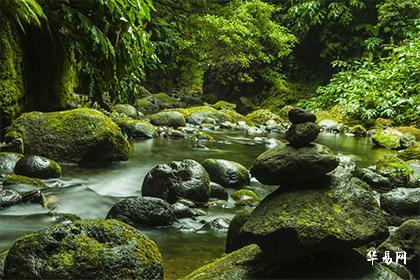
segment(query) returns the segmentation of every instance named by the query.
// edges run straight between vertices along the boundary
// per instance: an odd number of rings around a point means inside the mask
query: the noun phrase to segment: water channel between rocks
[[[276,135],[245,135],[239,132],[221,131],[211,132],[217,141],[207,145],[209,149],[202,149],[192,148],[187,140],[173,140],[165,138],[133,142],[133,151],[130,161],[106,167],[96,168],[83,168],[72,166],[64,166],[63,175],[59,180],[47,181],[50,187],[45,193],[51,207],[55,207],[54,212],[73,213],[85,219],[104,218],[113,204],[127,197],[140,195],[142,182],[147,172],[157,164],[170,162],[174,160],[191,159],[199,161],[209,158],[220,158],[238,162],[249,168],[258,155],[270,147],[260,141],[253,140],[256,136],[263,137],[276,138]],[[211,220],[217,217],[232,218],[241,208],[235,208],[233,202],[229,201],[224,205],[212,206],[207,209],[207,216],[199,217],[195,220],[185,219],[171,228],[141,230],[156,242],[164,258],[165,278],[170,279],[175,279],[183,276],[218,257],[224,252],[226,232],[197,232],[193,230],[202,227],[201,220]],[[8,249],[18,237],[28,234],[53,224],[52,218],[45,214],[50,211],[34,204],[14,206],[0,211],[0,252]],[[326,145],[336,154],[351,156],[362,167],[370,165],[382,154],[392,152],[382,149],[373,149],[369,139],[325,133],[318,135],[317,142]],[[271,186],[264,186],[253,180],[250,186],[262,197],[266,196],[277,187]],[[179,229],[180,225],[191,230]]]

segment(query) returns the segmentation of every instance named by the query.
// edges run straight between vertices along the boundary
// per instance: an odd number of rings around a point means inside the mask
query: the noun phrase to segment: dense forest
[[[0,229],[0,279],[164,279],[216,279],[342,278],[347,279],[415,279],[419,277],[420,127],[420,0],[7,0],[0,0]],[[372,248],[380,254],[405,252],[403,266],[394,255],[395,265],[366,263],[366,251],[372,261]]]

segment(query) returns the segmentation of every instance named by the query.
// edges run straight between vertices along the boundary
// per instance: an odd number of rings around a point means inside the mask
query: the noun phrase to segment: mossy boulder
[[[395,188],[406,187],[409,185],[410,179],[410,175],[414,172],[407,162],[397,157],[390,155],[386,156],[382,156],[376,163],[375,167],[375,171],[381,175],[389,179],[391,184],[391,187]]]
[[[242,211],[236,214],[229,224],[229,226],[226,239],[226,244],[225,253],[229,254],[230,253],[250,244],[248,241],[243,239],[240,235],[240,231],[242,227],[251,215],[253,208],[247,207]]]
[[[186,104],[180,100],[174,97],[170,96],[165,93],[159,93],[155,94],[152,94],[152,102],[158,106],[159,110],[161,110],[173,108],[180,108],[185,107]]]
[[[284,106],[279,110],[275,113],[279,113],[278,114],[282,119],[286,120],[288,119],[288,115],[289,111],[291,111],[294,107],[290,105],[286,105]]]
[[[0,209],[6,208],[16,204],[18,204],[22,202],[22,198],[20,194],[17,192],[13,190],[0,190]]]
[[[121,132],[120,128],[110,119],[98,111],[85,108],[50,113],[32,112],[24,114],[14,121],[8,131],[8,134],[17,134],[21,136],[24,142],[25,150],[25,154],[38,155],[46,157],[60,162],[83,163],[100,163],[125,160],[128,160],[131,152],[131,147]]]
[[[235,110],[237,106],[236,104],[228,102],[223,100],[219,100],[219,101],[212,105],[212,107],[218,110]]]
[[[405,133],[400,137],[399,141],[400,143],[400,147],[403,149],[409,148],[410,147],[416,145],[416,137],[411,133]]]
[[[250,126],[254,126],[255,125],[254,122],[253,122],[246,117],[241,114],[237,113],[236,111],[223,109],[219,111],[220,112],[229,116],[230,118],[230,122],[235,123],[240,122],[244,122],[248,125]]]
[[[30,178],[25,176],[17,175],[9,175],[11,176],[7,176],[3,183],[4,186],[19,185],[25,185],[34,186],[40,189],[48,188],[47,187],[47,185],[40,180],[35,178]]]
[[[180,109],[175,109],[183,114],[187,122],[191,124],[200,125],[204,123],[215,123],[220,124],[231,120],[230,116],[209,106],[199,106],[195,107]]]
[[[182,127],[186,125],[186,121],[183,115],[180,113],[176,111],[163,111],[165,112],[160,112],[149,116],[150,121],[153,125],[160,126],[166,126],[175,128]]]
[[[347,129],[347,132],[353,134],[357,136],[365,136],[367,135],[367,131],[363,126],[359,124],[360,125],[356,125],[351,127]]]
[[[273,120],[278,123],[285,123],[286,121],[276,114],[267,109],[260,109],[255,111],[254,111],[246,115],[246,118],[258,125],[262,125],[266,124],[267,121],[272,120]]]
[[[150,99],[152,98],[140,98],[135,101],[135,108],[140,112],[146,115],[147,115],[159,112],[159,108],[155,103],[154,105],[153,100]]]
[[[276,147],[266,151],[259,156],[251,168],[251,174],[259,181],[264,184],[271,185],[292,184],[296,185],[303,182],[309,182],[322,177],[337,167],[339,163],[339,159],[326,147],[319,144],[313,143],[308,146],[300,148],[296,148],[288,144],[281,143]]]
[[[285,137],[286,139],[292,146],[297,147],[302,147],[308,145],[308,144],[316,139],[321,129],[321,127],[313,122],[306,122],[304,123],[292,124],[287,131]]]
[[[212,198],[224,200],[228,200],[229,199],[229,195],[226,189],[227,188],[225,188],[219,184],[214,182],[211,182],[210,185],[210,193],[209,197]]]
[[[152,227],[159,227],[171,225],[176,219],[174,212],[170,204],[160,198],[150,197],[136,197],[125,199],[113,205],[107,215],[107,219],[114,219],[122,221],[137,228]]]
[[[390,180],[386,177],[381,175],[376,172],[371,168],[356,168],[353,173],[354,176],[365,182],[371,187],[376,190],[384,191],[388,191],[392,188]]]
[[[16,164],[14,171],[16,175],[20,175],[29,177],[42,179],[57,178],[61,177],[61,167],[58,163],[53,160],[48,159],[44,157],[39,156],[35,156],[29,155],[30,156],[25,156],[20,159]]]
[[[142,184],[142,195],[145,196],[158,197],[172,203],[176,202],[180,198],[185,198],[198,203],[204,203],[208,201],[210,193],[210,179],[208,174],[201,164],[193,160],[188,159],[181,161],[174,161],[167,164],[162,164],[158,165],[148,172]]]
[[[393,221],[398,221],[398,225],[402,223],[403,221],[416,218],[419,219],[420,217],[420,188],[398,188],[383,194],[381,194],[380,201],[381,206],[388,214],[392,216],[391,219]]]
[[[136,120],[128,118],[123,118],[115,121],[117,125],[121,128],[122,132],[126,134],[128,138],[139,140],[137,139],[148,139],[157,137],[157,132],[155,126],[144,120]]]
[[[163,273],[162,258],[155,243],[150,239],[132,227],[116,220],[93,220],[89,221],[78,221],[64,225],[55,225],[36,233],[19,238],[11,248],[6,258],[4,271],[6,279],[145,279],[163,279]]]
[[[227,231],[229,226],[230,220],[226,218],[219,217],[205,223],[199,230],[200,231]]]
[[[399,127],[395,127],[395,129],[404,134],[406,133],[410,133],[414,135],[415,136],[417,141],[420,141],[420,129],[416,127],[412,126],[401,126]]]
[[[385,251],[390,251],[390,256],[395,256],[395,252],[406,252],[407,256],[406,255],[407,267],[412,271],[417,280],[420,275],[420,240],[419,236],[420,228],[420,219],[415,220],[409,220],[405,222],[397,229],[390,234],[389,238],[382,243],[378,248],[378,255],[383,255]]]
[[[394,123],[391,119],[381,118],[377,118],[374,123],[374,127],[378,129],[385,129],[389,127],[392,127]]]
[[[314,183],[306,183],[306,187],[298,189],[279,188],[264,199],[254,210],[241,229],[241,238],[252,243],[258,244],[265,254],[280,261],[290,261],[302,257],[332,250],[344,251],[378,240],[383,240],[387,235],[386,221],[372,193],[366,190],[363,182],[356,178],[344,177],[341,172],[337,172],[331,179],[313,186]]]
[[[402,159],[406,161],[413,160],[420,160],[420,144],[416,144],[416,145],[410,147],[402,151],[400,151],[398,156]]]
[[[203,166],[206,170],[210,177],[210,180],[219,184],[227,188],[240,188],[250,183],[250,174],[248,170],[242,165],[236,162],[220,159],[207,159],[202,162]]]
[[[242,189],[235,191],[231,196],[231,197],[235,202],[235,206],[248,206],[253,207],[257,206],[261,199],[259,197],[255,192],[249,189]]]
[[[121,114],[127,117],[134,118],[134,119],[139,117],[140,116],[139,113],[135,107],[129,104],[118,104],[113,107],[114,112]]]
[[[24,155],[16,153],[0,152],[0,176],[3,175],[8,175],[12,173],[16,164],[19,160]]]
[[[372,141],[375,145],[379,147],[383,147],[389,149],[396,149],[400,147],[400,138],[398,135],[391,133],[386,133],[385,131],[379,130],[372,137]]]

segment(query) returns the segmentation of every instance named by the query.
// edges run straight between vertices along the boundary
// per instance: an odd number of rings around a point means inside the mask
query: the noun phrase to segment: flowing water
[[[104,218],[113,204],[127,197],[140,195],[142,182],[147,172],[157,164],[164,163],[175,160],[192,159],[199,161],[209,158],[218,158],[236,161],[249,168],[257,156],[270,147],[260,141],[254,141],[255,135],[245,135],[238,132],[226,131],[212,132],[217,142],[207,144],[208,149],[204,150],[191,147],[188,140],[174,140],[163,138],[134,142],[132,155],[130,161],[110,166],[98,168],[82,168],[74,166],[64,166],[63,175],[59,180],[46,181],[50,188],[44,193],[55,212],[72,213],[86,219],[93,219]],[[207,210],[207,216],[199,217],[195,220],[187,219],[182,220],[183,230],[178,223],[171,228],[141,230],[156,242],[164,258],[165,275],[167,279],[175,279],[184,275],[220,256],[224,251],[226,232],[202,232],[193,230],[202,227],[202,220],[211,220],[217,217],[232,218],[240,209],[235,207],[230,200],[227,204],[210,206]],[[0,252],[9,248],[17,238],[49,226],[55,221],[47,214],[49,210],[34,204],[26,204],[8,208],[0,211]],[[349,137],[342,135],[324,133],[319,135],[317,141],[331,148],[334,153],[351,156],[361,166],[371,165],[381,154],[390,152],[382,149],[373,149],[369,139],[363,138]],[[262,185],[253,180],[251,184],[256,193],[263,197],[275,189],[275,187]],[[276,135],[262,135],[274,139]]]

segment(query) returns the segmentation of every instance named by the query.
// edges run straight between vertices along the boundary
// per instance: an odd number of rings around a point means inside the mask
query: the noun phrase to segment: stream
[[[50,208],[56,212],[73,213],[84,219],[93,219],[104,218],[113,204],[127,197],[140,195],[142,182],[148,171],[158,164],[187,158],[199,161],[209,158],[217,158],[231,160],[238,162],[249,168],[257,156],[270,147],[260,141],[253,140],[256,136],[261,137],[276,138],[276,135],[246,135],[236,131],[219,130],[210,132],[217,142],[206,144],[208,150],[192,148],[186,139],[177,140],[162,138],[133,142],[133,152],[130,161],[106,167],[90,168],[82,168],[75,166],[64,166],[62,179],[45,181],[51,187],[44,193],[48,200]],[[208,221],[218,217],[225,217],[230,219],[241,209],[234,206],[232,200],[222,205],[210,206],[207,210],[207,216],[197,217],[196,220],[186,219],[170,228],[141,230],[156,242],[164,259],[165,279],[177,279],[218,257],[224,252],[226,232],[197,232],[193,230],[202,227],[202,220]],[[41,229],[53,224],[52,218],[46,214],[49,210],[35,204],[23,204],[0,210],[0,252],[8,249],[14,242],[19,237]],[[321,132],[316,141],[327,146],[335,153],[352,157],[359,166],[365,167],[375,162],[377,158],[385,153],[394,153],[383,149],[373,149],[369,139]],[[264,197],[277,187],[271,186],[265,186],[252,179],[251,186],[260,197]]]

